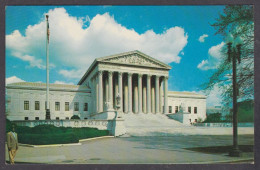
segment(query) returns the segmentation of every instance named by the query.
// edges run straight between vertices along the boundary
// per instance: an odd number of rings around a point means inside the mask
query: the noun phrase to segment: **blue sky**
[[[50,83],[58,83],[77,84],[81,77],[95,58],[133,50],[138,50],[172,66],[170,73],[169,84],[169,90],[176,91],[186,91],[201,92],[200,85],[207,81],[209,77],[216,68],[221,57],[220,50],[224,46],[223,39],[220,35],[215,35],[216,30],[211,25],[219,15],[223,12],[224,6],[8,6],[6,9],[6,82],[9,83],[21,81],[32,82],[46,82],[45,59],[46,25],[44,16],[48,13],[50,17],[50,61],[51,65],[50,76]],[[220,103],[218,88],[209,95],[209,103],[212,105]]]

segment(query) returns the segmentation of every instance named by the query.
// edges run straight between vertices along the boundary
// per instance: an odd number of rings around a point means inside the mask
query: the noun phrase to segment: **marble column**
[[[95,107],[95,112],[98,112],[98,104],[99,106],[98,99],[98,79],[96,74],[95,77],[95,104],[96,102]]]
[[[152,113],[155,113],[155,89],[154,84],[152,84],[151,89],[151,105],[152,109],[151,107]]]
[[[168,112],[168,77],[164,77],[164,114],[167,114]]]
[[[113,83],[112,85],[113,79],[113,73],[114,72],[110,71],[108,73],[109,81],[108,85],[109,83],[108,88],[108,100],[110,103],[110,108],[108,109],[112,109],[113,107]]]
[[[118,84],[119,88],[118,86],[118,92],[120,97],[120,101],[118,102],[120,102],[120,106],[119,111],[122,111],[123,109],[123,99],[122,84],[122,72],[118,72]]]
[[[147,102],[147,91],[146,86],[143,86],[143,113],[147,113],[147,104],[146,106]]]
[[[127,79],[123,79],[124,81],[124,112],[127,113],[128,111],[128,92]]]
[[[159,109],[161,114],[162,112],[163,114],[162,102],[163,104],[163,90],[162,81],[160,81],[159,84],[160,88],[159,86],[160,90],[160,98],[159,96],[160,100],[159,98],[160,102],[160,107],[159,105],[160,109]]]
[[[134,94],[133,107],[134,105],[133,110],[134,113],[138,113],[138,85],[136,79],[135,82],[133,78],[134,83],[133,81],[134,90]]]
[[[142,101],[143,103],[142,96],[142,74],[138,74],[138,113],[142,113]]]
[[[108,88],[109,90],[108,85],[108,76],[106,76],[105,83],[105,102],[108,102],[109,98],[108,97],[108,90],[109,92]]]
[[[159,76],[156,76],[155,79],[155,113],[159,113]]]
[[[93,85],[92,83],[93,91],[93,104],[92,109],[94,114],[96,111],[96,87],[95,76],[92,77],[92,81]]]
[[[98,71],[98,104],[99,102],[98,107],[98,112],[103,112],[103,80],[102,82],[103,78],[103,71]]]
[[[128,113],[132,113],[132,73],[128,73]]]
[[[147,75],[147,113],[151,113],[151,75]]]
[[[115,75],[114,73],[114,78],[113,85],[114,89],[113,90],[114,94],[113,98],[114,102],[114,104],[113,108],[116,108],[117,101],[116,100],[118,93],[119,89],[118,84],[118,80]]]

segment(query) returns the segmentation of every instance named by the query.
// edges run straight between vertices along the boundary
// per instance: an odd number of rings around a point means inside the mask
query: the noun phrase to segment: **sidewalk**
[[[253,163],[254,159],[254,154],[252,151],[252,147],[254,144],[254,135],[239,135],[239,145],[244,146],[244,151],[241,157],[230,157],[223,147],[232,145],[232,135],[186,135],[187,136],[182,135],[180,136],[154,136],[132,137],[110,138],[100,139],[88,141],[82,141],[82,145],[32,148],[32,147],[20,146],[15,160],[18,163],[33,163],[56,164],[155,164],[188,164],[228,163]],[[211,151],[208,147],[212,147],[212,146],[216,147],[219,152]],[[8,154],[6,151],[6,157],[8,161]],[[222,148],[221,152],[218,147]]]

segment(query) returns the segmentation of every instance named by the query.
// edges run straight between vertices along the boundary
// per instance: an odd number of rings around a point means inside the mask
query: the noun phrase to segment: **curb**
[[[68,146],[72,146],[81,145],[81,143],[71,143],[69,144],[57,144],[43,145],[37,145],[23,144],[19,144],[20,146],[31,147],[36,148],[51,147],[55,147]]]
[[[69,146],[75,146],[82,145],[81,141],[82,142],[86,141],[90,141],[98,139],[111,138],[115,136],[100,136],[102,137],[97,137],[93,138],[83,139],[79,140],[79,143],[75,143],[63,144],[58,144],[42,145],[38,145],[22,144],[20,143],[17,145],[21,146],[30,147],[37,148],[50,147],[54,147]]]
[[[79,140],[79,144],[81,142],[87,141],[90,141],[98,139],[110,138],[114,138],[114,136],[103,136],[101,137],[97,137],[93,138],[83,139]]]
[[[248,163],[249,164],[254,164],[255,162],[256,161],[252,158],[245,159],[247,158],[243,159],[229,160],[210,161],[202,162],[193,162],[190,164],[238,164],[240,162],[249,161],[254,163]],[[246,164],[247,164],[247,163],[243,163]]]
[[[58,144],[44,145],[31,145],[35,148],[39,148],[48,147],[55,147],[68,146],[72,146],[83,145],[80,143],[72,143],[68,144]]]

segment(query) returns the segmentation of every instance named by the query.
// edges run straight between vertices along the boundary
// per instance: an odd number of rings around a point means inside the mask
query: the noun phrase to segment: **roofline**
[[[140,54],[150,59],[151,59],[156,62],[160,63],[160,64],[165,66],[166,67],[170,70],[172,67],[167,64],[164,63],[152,57],[137,50],[133,50],[135,51],[131,51],[117,54],[107,56],[98,58],[95,60],[103,62],[102,61],[102,60],[111,58],[120,56],[124,55],[131,54],[135,53]]]
[[[20,89],[37,90],[46,90],[46,83],[42,83],[26,82],[16,82],[18,83],[14,83],[8,84],[6,85],[6,89]],[[64,91],[69,92],[67,91],[74,92],[91,92],[91,89],[87,88],[80,88],[84,86],[75,85],[65,84],[50,84],[50,91]],[[25,83],[23,84],[18,84],[20,83]],[[54,86],[57,85],[59,85],[58,86]],[[32,83],[34,84],[29,84]],[[60,88],[59,86],[60,85]],[[66,87],[67,86],[69,87]]]
[[[93,69],[97,63],[97,62],[96,58],[88,69],[83,76],[79,81],[77,84],[77,85],[81,85],[85,80],[88,75],[89,73],[90,75],[90,73]]]
[[[190,94],[184,94],[185,92],[182,94],[182,92],[176,92],[179,94],[173,94],[177,91],[169,91],[168,93],[168,97],[173,97],[188,98],[195,98],[206,99],[207,97],[207,96],[200,94],[196,93],[188,92]]]
[[[172,67],[167,64],[164,63],[158,60],[143,53],[137,50],[133,50],[135,51],[132,51],[116,54],[103,57],[96,58],[93,62],[89,68],[77,84],[77,85],[81,85],[85,80],[88,75],[89,75],[96,65],[98,63],[102,62],[103,59],[108,59],[114,57],[116,57],[129,54],[138,53],[150,59],[151,59],[156,62],[160,63],[160,64],[165,66],[166,68],[166,69],[170,70]],[[104,63],[106,63],[105,61]]]
[[[83,90],[75,89],[71,89],[59,88],[61,89],[54,88],[50,88],[50,91],[55,91],[70,92],[74,92],[87,93],[91,93],[91,90],[89,89]],[[46,88],[42,87],[26,87],[10,86],[5,87],[8,89],[16,89],[31,90],[37,90],[46,91]]]

